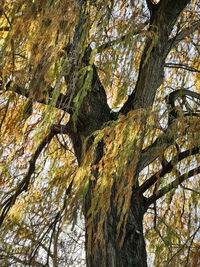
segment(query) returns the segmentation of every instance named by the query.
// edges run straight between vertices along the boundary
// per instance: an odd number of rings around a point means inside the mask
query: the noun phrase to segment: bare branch
[[[70,96],[65,95],[61,93],[60,93],[58,97],[56,104],[55,102],[55,107],[69,113],[70,114],[74,113],[73,112],[72,108],[68,105],[70,97]],[[29,98],[29,92],[23,88],[16,84],[15,84],[11,86],[12,82],[9,82],[6,86],[6,90],[8,91],[12,91],[16,93],[26,97]],[[47,105],[49,105],[52,97],[54,88],[50,87],[49,88],[49,98],[47,101],[46,98],[42,99],[38,99],[37,102],[40,103]]]
[[[171,47],[171,48],[175,46],[180,42],[183,40],[198,29],[200,26],[200,20],[199,20],[195,22],[189,27],[185,28],[173,38],[168,41],[169,43],[169,47]]]
[[[138,192],[140,194],[144,193],[146,190],[150,188],[153,184],[157,182],[158,177],[162,177],[166,174],[171,172],[175,164],[174,165],[175,161],[177,163],[186,158],[192,155],[198,154],[200,151],[200,147],[195,147],[192,149],[190,149],[179,153],[170,161],[160,170],[153,175],[140,186]]]
[[[170,93],[166,98],[167,104],[168,104],[170,108],[169,109],[169,125],[171,124],[174,119],[178,117],[177,111],[175,109],[175,102],[179,97],[182,98],[186,96],[191,96],[189,97],[195,98],[199,100],[200,100],[200,94],[197,93],[186,89],[181,89]]]
[[[171,101],[175,102],[175,100],[179,97],[190,96],[194,98],[196,98],[200,100],[200,94],[197,93],[186,89],[179,89],[181,90],[177,90],[171,93],[170,93],[169,97],[169,101],[173,102]]]
[[[173,189],[177,188],[180,184],[189,178],[190,178],[200,173],[200,166],[197,167],[182,175],[181,175],[178,177],[172,182],[165,186],[161,189],[154,195],[153,195],[146,199],[146,207],[147,207],[153,203],[157,200],[162,197]]]
[[[182,185],[180,186],[185,190],[187,190],[199,195],[200,195],[200,192],[197,191],[191,188],[186,187]]]
[[[138,172],[139,172],[152,162],[158,157],[161,150],[163,151],[168,147],[174,142],[174,138],[172,128],[173,123],[179,116],[175,109],[175,101],[180,97],[182,98],[186,96],[189,96],[196,99],[200,100],[200,94],[196,93],[186,89],[181,89],[173,92],[169,94],[166,98],[167,103],[169,106],[169,118],[168,127],[163,134],[162,134],[156,139],[154,143],[147,147],[142,151],[140,159],[138,165]],[[193,113],[189,113],[183,114],[181,115],[186,117],[192,116],[199,116],[198,113]]]
[[[197,72],[200,73],[200,70],[197,69],[190,66],[188,66],[184,64],[169,63],[165,63],[165,67],[170,68],[179,68],[193,72]]]
[[[5,16],[7,21],[10,26],[12,26],[12,24],[9,18],[5,12],[4,10],[3,12],[4,16]]]

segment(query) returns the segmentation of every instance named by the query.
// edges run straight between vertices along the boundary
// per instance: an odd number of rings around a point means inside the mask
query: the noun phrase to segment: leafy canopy
[[[199,104],[200,82],[199,41],[200,31],[198,27],[193,28],[199,21],[199,6],[198,1],[193,0],[180,15],[174,27],[170,39],[185,33],[182,39],[173,46],[166,60],[164,80],[157,93],[153,109],[138,109],[119,115],[118,111],[123,105],[136,86],[142,52],[147,38],[152,40],[143,63],[144,67],[158,39],[156,31],[149,28],[149,11],[144,1],[113,1],[31,0],[2,0],[0,11],[0,69],[1,85],[0,108],[0,172],[0,198],[1,208],[0,221],[2,225],[0,247],[0,262],[18,264],[52,263],[74,265],[83,264],[82,254],[83,248],[83,208],[90,180],[94,180],[94,173],[98,170],[99,177],[94,189],[94,195],[88,215],[90,218],[87,223],[91,232],[93,219],[98,212],[100,217],[96,238],[103,241],[102,226],[109,205],[114,183],[116,188],[114,199],[120,219],[118,225],[118,232],[127,220],[127,210],[130,206],[133,185],[138,184],[151,205],[144,218],[145,235],[149,253],[153,253],[154,265],[160,266],[164,263],[178,266],[190,260],[194,267],[197,262],[200,245],[198,236],[199,224],[199,151],[200,141]],[[75,127],[81,106],[91,88],[95,65],[113,114],[117,114],[118,119],[108,122],[85,138],[81,164],[77,161],[71,140],[67,134],[68,121],[72,116],[74,124],[69,127]],[[95,149],[103,142],[104,146],[102,159],[95,165]],[[70,57],[68,51],[74,43],[79,24],[83,28],[77,37],[78,43]],[[140,158],[139,181],[134,180]],[[89,62],[83,58],[88,53],[88,46],[90,53]],[[93,141],[89,149],[85,149],[91,137]],[[71,255],[65,252],[71,248]],[[181,90],[179,94],[173,94],[177,90]],[[80,89],[76,91],[76,82]],[[163,196],[162,200],[155,201]],[[192,93],[187,93],[190,88]]]

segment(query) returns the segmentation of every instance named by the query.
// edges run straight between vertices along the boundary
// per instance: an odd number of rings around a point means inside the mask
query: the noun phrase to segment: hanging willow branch
[[[31,177],[35,170],[35,165],[38,158],[41,152],[44,148],[45,146],[49,144],[56,133],[55,132],[51,130],[50,132],[43,140],[40,144],[31,158],[31,159],[29,162],[29,168],[27,174],[23,179],[17,186],[13,194],[13,190],[9,193],[8,191],[8,196],[11,192],[12,193],[10,197],[4,201],[1,205],[0,226],[1,226],[6,216],[13,205],[14,205],[17,198],[21,193],[27,191],[30,181]]]

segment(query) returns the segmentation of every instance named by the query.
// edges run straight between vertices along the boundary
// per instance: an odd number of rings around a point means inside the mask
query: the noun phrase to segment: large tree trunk
[[[85,207],[86,239],[87,267],[120,267],[147,266],[147,259],[143,231],[143,216],[146,211],[145,202],[145,198],[134,194],[134,188],[132,188],[132,199],[131,204],[127,212],[128,217],[126,222],[122,222],[120,230],[116,231],[120,219],[114,202],[115,189],[113,184],[109,208],[104,221],[102,229],[103,242],[96,238],[97,230],[100,219],[98,214],[92,219],[92,231],[89,229],[88,214],[94,194],[93,191],[96,181],[90,181],[88,191],[85,200]],[[189,0],[178,1],[166,0],[160,1],[158,5],[153,5],[152,2],[147,0],[148,6],[151,12],[151,16],[149,30],[152,34],[147,37],[143,52],[141,59],[138,78],[134,92],[129,97],[124,106],[120,112],[126,114],[131,110],[152,107],[156,92],[163,80],[164,68],[165,60],[172,46],[172,42],[169,37],[177,18]],[[91,86],[83,100],[78,111],[77,119],[75,122],[71,119],[69,123],[69,132],[79,164],[81,163],[87,150],[92,143],[92,139],[88,137],[97,130],[101,129],[105,122],[115,119],[118,115],[113,116],[108,105],[105,92],[100,80],[95,66],[93,65],[92,79]],[[77,74],[74,75],[75,78],[74,83],[71,78],[74,69],[81,68],[81,64],[88,65],[91,51],[90,46],[85,50],[85,54],[80,57],[78,50],[79,46],[85,44],[81,39],[81,31],[83,27],[86,16],[82,11],[79,22],[75,32],[74,42],[71,46],[66,48],[69,58],[76,59],[69,72],[65,77],[69,88],[74,97],[78,91],[80,91]],[[103,144],[98,145],[92,164],[98,164],[103,155]],[[93,176],[98,180],[98,169]],[[138,176],[134,181],[138,182]],[[88,140],[86,145],[85,140]]]
[[[101,236],[101,240],[96,239],[100,218],[99,214],[96,215],[92,222],[92,231],[91,233],[88,227],[91,226],[91,221],[88,226],[88,222],[91,217],[87,215],[91,207],[91,202],[94,196],[94,192],[93,192],[98,176],[98,171],[96,170],[93,174],[96,179],[89,182],[89,186],[85,201],[84,211],[85,217],[85,234],[86,240],[85,244],[86,252],[86,259],[87,267],[135,267],[133,266],[142,267],[147,266],[147,258],[143,230],[143,217],[146,210],[145,207],[145,199],[142,195],[140,196],[133,194],[132,196],[131,205],[127,213],[128,217],[126,222],[122,222],[119,232],[116,230],[121,216],[117,212],[116,202],[114,204],[115,190],[115,185],[113,185],[109,209],[107,213],[103,224]],[[94,159],[93,164],[97,164],[100,160],[103,154],[103,145],[101,142],[97,147]],[[82,154],[80,150],[82,147],[79,137],[74,144],[75,150],[78,156]],[[81,157],[78,161],[81,162]],[[89,237],[91,234],[91,240]]]
[[[95,241],[95,232],[97,231],[98,221],[98,216],[96,216],[93,229],[92,237],[92,241],[91,252],[88,248],[88,236],[89,234],[86,227],[86,237],[87,267],[135,267],[133,266],[142,267],[147,266],[147,260],[146,251],[143,233],[143,226],[144,204],[142,199],[135,199],[131,202],[133,203],[131,207],[128,212],[128,218],[125,224],[125,230],[123,227],[123,223],[119,233],[117,233],[117,225],[119,221],[119,215],[117,215],[116,208],[111,199],[111,204],[103,225],[103,242]],[[87,197],[89,201],[86,202],[85,208],[86,214],[90,206],[91,192],[89,192]],[[122,237],[124,238],[121,246],[120,243]],[[86,224],[87,226],[87,215],[86,217]]]
[[[147,258],[145,245],[143,231],[143,217],[146,210],[145,207],[145,199],[142,195],[140,196],[133,194],[132,196],[131,205],[127,212],[128,217],[126,222],[122,222],[119,232],[117,232],[117,227],[121,216],[117,212],[116,202],[114,204],[115,190],[115,185],[113,185],[109,209],[107,213],[102,227],[101,240],[96,239],[100,217],[98,213],[92,221],[92,232],[91,233],[88,227],[91,223],[88,225],[88,221],[90,220],[90,216],[88,216],[88,212],[91,207],[91,203],[95,193],[93,192],[98,176],[98,169],[93,174],[96,180],[90,180],[87,194],[85,200],[84,212],[85,216],[85,234],[86,240],[85,244],[86,252],[86,259],[87,267],[129,267],[140,266],[142,267],[147,266]],[[79,162],[81,163],[83,151],[82,141],[81,137],[74,139],[74,146]],[[100,160],[103,154],[103,144],[99,143],[94,156],[93,164],[97,164]],[[88,239],[91,234],[91,240]],[[75,136],[77,137],[77,131]],[[124,242],[121,242],[122,238]]]

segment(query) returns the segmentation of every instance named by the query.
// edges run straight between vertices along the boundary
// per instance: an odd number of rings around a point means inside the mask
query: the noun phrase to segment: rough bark
[[[162,83],[164,75],[164,70],[165,60],[172,47],[172,43],[169,37],[177,18],[186,5],[190,2],[189,0],[179,1],[161,0],[158,5],[154,5],[150,3],[152,1],[148,1],[149,5],[152,7],[150,11],[151,14],[149,30],[149,34],[146,41],[141,59],[138,78],[137,81],[136,86],[133,92],[129,97],[129,98],[122,109],[121,112],[125,114],[132,109],[145,108],[152,107],[156,92]]]
[[[98,241],[95,242],[95,232],[97,231],[98,221],[98,216],[93,223],[93,238],[92,243],[91,252],[87,252],[87,256],[86,258],[88,267],[94,267],[92,266],[103,267],[101,266],[110,267],[133,267],[139,266],[143,267],[147,266],[146,250],[145,245],[143,233],[143,226],[142,222],[145,211],[145,202],[143,198],[133,198],[131,207],[128,212],[128,217],[125,228],[124,230],[122,226],[118,237],[117,229],[117,225],[119,221],[119,214],[117,216],[116,207],[111,199],[110,207],[105,219],[103,226],[103,244]],[[90,207],[90,200],[86,203],[86,212]],[[124,245],[120,246],[120,242],[123,235],[123,244]],[[93,196],[89,194],[87,197],[88,201]],[[86,228],[86,230],[86,243],[88,235]]]
[[[95,234],[97,230],[99,219],[98,215],[94,218],[92,233],[92,244],[91,251],[88,251],[88,234],[87,222],[88,218],[87,213],[90,208],[93,195],[93,190],[95,185],[95,181],[90,181],[88,192],[85,201],[86,239],[87,263],[87,267],[120,267],[147,266],[147,260],[142,223],[144,214],[146,211],[145,197],[134,194],[134,192],[138,188],[133,188],[131,207],[127,210],[128,218],[124,228],[120,229],[119,237],[117,234],[117,225],[119,221],[119,216],[117,215],[116,208],[113,202],[113,197],[111,197],[110,206],[103,225],[103,236],[104,244],[100,244],[99,240],[95,241]],[[128,99],[121,111],[124,114],[133,109],[152,107],[156,92],[163,80],[165,60],[170,50],[169,43],[169,35],[178,16],[190,0],[178,1],[163,0],[158,3],[160,4],[151,6],[151,16],[149,30],[150,34],[147,38],[141,60],[138,79],[134,92]],[[73,121],[70,121],[71,127],[69,134],[72,140],[77,158],[80,164],[84,155],[83,146],[84,140],[96,130],[100,129],[105,122],[114,119],[107,104],[106,94],[98,76],[95,66],[93,66],[93,76],[91,90],[89,90],[81,105],[75,127],[73,127]],[[94,164],[99,162],[102,156],[102,150],[103,144],[100,144],[97,149]],[[121,247],[119,242],[125,232],[124,241]],[[84,59],[86,64],[90,53],[88,53]],[[98,171],[94,175],[98,180]]]

